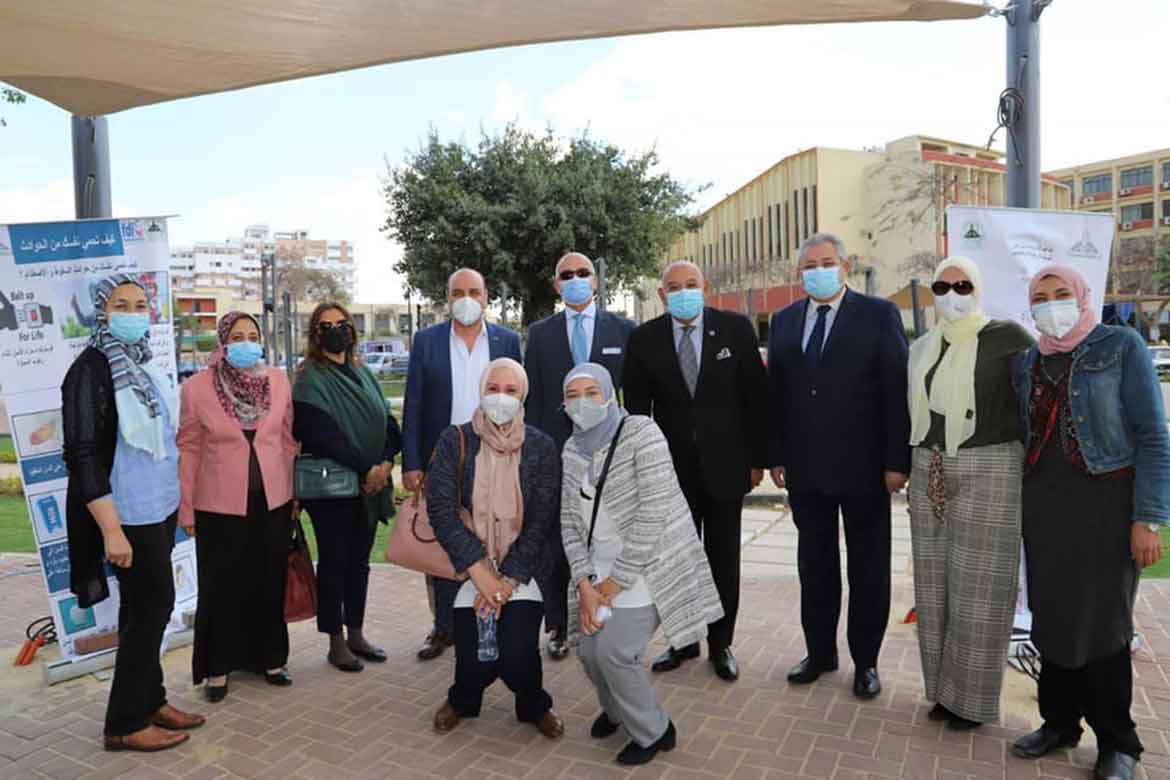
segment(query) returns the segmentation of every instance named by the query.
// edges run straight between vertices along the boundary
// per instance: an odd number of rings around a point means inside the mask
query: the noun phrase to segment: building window
[[[803,187],[801,191],[802,195],[803,226],[803,239],[807,240],[810,234],[809,231],[809,216],[808,193],[808,189]]]
[[[1135,188],[1139,187],[1152,186],[1153,182],[1153,166],[1124,170],[1120,173],[1120,188]]]
[[[794,190],[792,201],[792,214],[793,220],[792,224],[793,230],[793,244],[794,250],[798,249],[800,242],[800,210],[799,191]]]
[[[1163,189],[1170,189],[1170,162],[1164,162],[1162,168],[1162,175]]]
[[[411,329],[410,314],[398,314],[398,327],[399,333],[409,333]]]
[[[791,236],[791,231],[789,227],[789,202],[784,202],[784,239],[785,255],[792,255]]]
[[[772,257],[775,253],[773,211],[773,206],[769,204],[767,213],[768,215],[767,240],[768,250],[768,256]]]
[[[1082,180],[1082,195],[1093,195],[1112,192],[1112,174],[1102,174],[1097,176],[1087,177]]]
[[[819,232],[817,204],[817,188],[815,184],[811,187],[812,193],[812,232],[814,233]]]
[[[1065,186],[1069,188],[1070,194],[1074,188],[1075,179],[1066,179],[1061,181],[1060,183]]]
[[[1163,220],[1164,219],[1170,218],[1170,198],[1162,201],[1161,206]]]
[[[754,232],[749,233],[749,221],[744,219],[744,226],[743,230],[744,240],[744,249],[743,256],[749,258],[754,254]],[[754,223],[750,226],[754,229]]]
[[[1152,220],[1154,211],[1152,202],[1147,203],[1131,205],[1123,207],[1121,211],[1121,223],[1127,223],[1136,222],[1148,220]]]

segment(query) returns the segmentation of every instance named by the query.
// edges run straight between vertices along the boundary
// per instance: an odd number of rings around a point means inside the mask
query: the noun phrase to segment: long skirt
[[[918,634],[926,697],[960,716],[983,724],[999,719],[1001,690],[1017,594],[1021,530],[1021,491],[1023,448],[1014,442],[960,450],[954,458],[940,452],[946,500],[942,518],[937,517],[927,492],[933,449],[915,447],[909,496]]]
[[[283,611],[291,528],[291,508],[289,503],[268,511],[263,492],[249,495],[248,516],[243,517],[203,512],[196,512],[196,543],[199,589],[192,664],[194,683],[198,684],[208,677],[225,675],[238,670],[257,672],[284,667],[288,659],[289,639]]]

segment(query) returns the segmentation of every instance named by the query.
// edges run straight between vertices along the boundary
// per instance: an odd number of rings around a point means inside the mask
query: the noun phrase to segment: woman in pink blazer
[[[181,421],[177,439],[180,455],[179,468],[182,487],[178,524],[196,538],[199,590],[193,659],[194,683],[208,682],[204,691],[208,701],[219,702],[227,695],[227,675],[237,669],[261,673],[271,685],[288,686],[292,681],[285,669],[290,646],[283,611],[287,561],[292,528],[292,469],[298,447],[292,436],[293,408],[289,381],[283,372],[261,363],[260,330],[251,315],[232,311],[220,319],[217,329],[220,343],[205,369],[185,382],[181,389]]]

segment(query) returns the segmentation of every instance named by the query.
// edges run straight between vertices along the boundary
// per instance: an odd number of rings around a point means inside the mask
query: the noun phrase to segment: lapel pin
[[[714,330],[710,330],[708,333],[709,336],[714,336],[716,335]]]

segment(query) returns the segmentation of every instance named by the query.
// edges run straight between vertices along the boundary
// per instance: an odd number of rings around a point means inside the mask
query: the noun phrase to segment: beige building
[[[843,238],[851,258],[854,287],[887,297],[899,292],[913,276],[926,279],[939,259],[946,254],[945,207],[952,204],[997,206],[1004,204],[1004,153],[972,145],[923,136],[909,136],[875,149],[850,150],[815,147],[786,157],[706,211],[701,228],[678,238],[663,262],[686,258],[702,266],[711,284],[710,306],[742,312],[756,321],[763,336],[769,315],[804,296],[794,262],[802,241],[815,232],[831,232]],[[1044,179],[1043,208],[1069,208],[1069,190],[1054,179]],[[654,292],[658,282],[647,282],[640,317],[647,320],[663,310]]]

